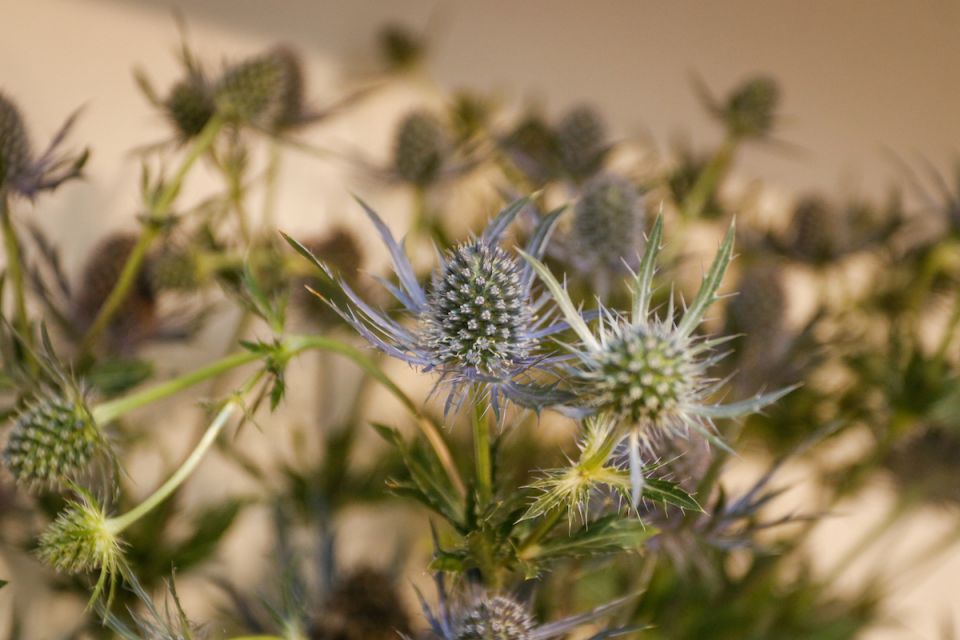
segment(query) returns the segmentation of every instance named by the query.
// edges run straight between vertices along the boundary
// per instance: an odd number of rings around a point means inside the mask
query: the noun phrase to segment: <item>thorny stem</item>
[[[250,379],[236,395],[225,403],[207,429],[200,441],[187,458],[169,479],[140,504],[124,514],[107,520],[106,526],[116,536],[163,502],[171,494],[192,474],[223,428],[236,411],[242,408],[242,399],[264,375],[265,371],[260,371]]]
[[[200,157],[211,147],[224,123],[223,119],[214,115],[199,135],[196,141],[171,180],[167,182],[155,201],[151,203],[148,222],[130,253],[118,279],[87,332],[81,344],[80,353],[84,355],[90,351],[115,315],[126,298],[138,274],[152,242],[160,233],[159,222],[167,218],[170,214],[172,206],[181,189],[185,176]]]
[[[517,547],[517,556],[521,558],[527,559],[536,555],[536,545],[559,523],[564,512],[563,508],[557,508],[545,516],[540,522]]]
[[[0,224],[2,228],[3,238],[6,255],[6,269],[12,283],[15,306],[15,313],[14,326],[29,347],[32,341],[32,334],[30,330],[26,304],[22,257],[19,240],[14,227],[9,206],[9,196],[5,189],[0,189]]]
[[[488,506],[492,500],[493,490],[491,452],[489,424],[480,392],[473,390],[470,397],[472,408],[471,414],[476,473],[476,484],[479,504],[481,508]]]

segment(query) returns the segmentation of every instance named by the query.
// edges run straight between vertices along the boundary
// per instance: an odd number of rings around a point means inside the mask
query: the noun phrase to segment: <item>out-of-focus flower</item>
[[[561,165],[568,176],[578,182],[588,178],[599,170],[609,149],[606,124],[597,111],[588,105],[581,105],[572,109],[558,122],[555,132],[556,148]]]
[[[46,151],[38,157],[35,157],[24,121],[17,106],[0,92],[0,190],[33,199],[40,191],[52,190],[69,180],[80,176],[89,154],[87,150],[77,155],[61,153],[60,146],[74,124],[76,113],[69,118],[53,138]]]
[[[214,90],[214,99],[217,111],[229,119],[273,132],[301,125],[310,119],[305,106],[302,64],[298,54],[286,47],[276,47],[267,52],[228,67],[218,81]]]
[[[396,130],[393,151],[393,170],[397,178],[405,182],[421,187],[427,186],[440,179],[452,151],[448,133],[445,127],[437,117],[426,111],[418,110],[410,113],[401,120]]]

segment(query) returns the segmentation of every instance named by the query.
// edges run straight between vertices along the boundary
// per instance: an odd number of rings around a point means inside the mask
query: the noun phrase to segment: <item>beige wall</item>
[[[37,203],[37,214],[64,246],[68,264],[75,264],[106,227],[130,223],[137,204],[137,166],[128,153],[133,147],[160,139],[165,129],[131,83],[131,67],[139,63],[164,87],[177,71],[172,54],[177,38],[169,7],[181,6],[190,23],[194,43],[208,59],[244,54],[278,40],[290,41],[307,52],[314,96],[330,96],[347,70],[369,68],[372,36],[387,18],[400,18],[412,25],[423,24],[432,12],[439,17],[433,69],[442,85],[474,87],[543,98],[552,111],[586,99],[604,108],[619,136],[649,135],[663,145],[681,132],[706,145],[719,134],[695,101],[688,78],[695,71],[721,91],[753,71],[770,72],[784,83],[786,120],[780,136],[797,148],[754,148],[743,156],[740,175],[761,177],[789,191],[820,188],[846,193],[876,190],[896,175],[882,149],[922,154],[944,167],[960,142],[960,92],[958,88],[960,3],[934,0],[888,1],[737,0],[725,2],[615,2],[539,1],[435,2],[208,0],[169,2],[105,0],[0,0],[0,88],[18,99],[40,143],[77,104],[87,105],[73,141],[91,141],[94,150],[89,183],[71,186]],[[350,206],[342,168],[302,158],[292,161],[282,189],[282,219],[289,228],[305,228]],[[943,614],[956,604],[960,557],[908,589],[895,601],[907,628],[873,634],[874,638],[932,638]],[[417,91],[408,87],[394,90],[333,127],[309,134],[317,143],[341,143],[383,154],[398,105],[417,101]],[[824,555],[836,557],[839,537],[855,526],[839,521],[822,537]],[[378,192],[373,199],[396,202],[391,194]]]

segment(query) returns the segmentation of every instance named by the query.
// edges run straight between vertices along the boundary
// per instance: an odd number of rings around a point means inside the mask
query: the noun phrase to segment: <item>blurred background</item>
[[[163,138],[163,121],[137,90],[131,71],[140,66],[163,87],[178,76],[176,10],[186,21],[190,45],[207,61],[236,59],[282,41],[303,52],[313,99],[322,105],[377,67],[375,37],[385,23],[398,23],[430,33],[429,76],[393,84],[342,117],[306,133],[303,138],[323,148],[362,152],[386,164],[398,114],[417,104],[441,104],[443,91],[471,89],[539,106],[552,117],[583,101],[594,105],[607,116],[612,139],[642,143],[645,148],[665,153],[680,139],[708,148],[723,136],[696,96],[695,77],[719,93],[760,71],[779,80],[784,118],[773,140],[746,148],[738,157],[727,188],[735,192],[756,189],[760,209],[784,208],[805,192],[818,191],[843,199],[862,197],[882,199],[892,185],[905,185],[903,172],[890,153],[912,161],[921,156],[942,169],[950,168],[960,137],[959,45],[960,3],[945,0],[832,2],[736,0],[721,3],[528,1],[436,2],[198,0],[178,2],[103,0],[1,0],[0,89],[16,97],[37,139],[47,138],[77,105],[85,105],[72,140],[94,148],[85,182],[67,185],[56,197],[39,200],[32,215],[61,247],[66,268],[78,269],[90,248],[109,230],[134,228],[138,204],[138,163],[131,161],[131,150]],[[360,192],[399,229],[410,214],[407,196],[359,177],[340,161],[293,153],[278,188],[278,225],[296,235],[358,220],[350,192]],[[889,621],[862,636],[870,639],[939,637],[945,619],[960,620],[960,554],[955,550],[899,586],[885,613]],[[878,482],[824,521],[813,538],[814,560],[826,568],[888,511],[890,488]],[[908,551],[958,525],[955,514],[918,508],[876,552],[859,559],[850,574],[851,585],[879,564],[910,556]],[[789,469],[790,490],[782,500],[803,510],[805,469]],[[371,264],[384,264],[383,249],[366,233],[360,235]],[[314,399],[307,392],[291,396],[289,411],[312,410]],[[202,362],[195,344],[173,355],[171,362]],[[216,323],[197,344],[220,350]],[[836,456],[858,446],[856,435],[835,442]],[[203,476],[216,483],[218,470],[213,466]],[[196,181],[189,186],[202,194],[206,185]]]

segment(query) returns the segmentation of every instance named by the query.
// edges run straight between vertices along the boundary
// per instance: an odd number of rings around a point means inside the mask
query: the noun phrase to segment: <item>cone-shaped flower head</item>
[[[393,171],[400,180],[422,187],[433,183],[439,178],[451,149],[448,132],[439,119],[429,112],[418,110],[407,115],[399,124],[396,130],[393,151]]]
[[[77,156],[58,154],[58,148],[72,126],[75,116],[69,118],[54,137],[46,151],[39,157],[34,157],[28,133],[20,111],[12,101],[0,92],[0,189],[31,198],[41,191],[54,189],[65,181],[79,176],[87,157],[86,151]]]
[[[64,510],[40,537],[38,553],[42,561],[56,570],[70,574],[77,574],[100,570],[100,575],[90,601],[96,601],[108,588],[108,598],[113,592],[117,575],[123,567],[122,544],[104,511],[90,495],[82,494],[79,500],[69,502]]]
[[[790,244],[793,254],[802,260],[819,264],[826,263],[841,255],[847,240],[845,221],[840,211],[818,196],[807,196],[799,201],[794,209],[790,225]]]
[[[591,107],[584,105],[572,109],[561,119],[556,128],[556,143],[560,161],[565,171],[576,180],[586,179],[598,170],[608,149],[606,124],[597,111]]]
[[[595,281],[601,279],[609,281],[611,276],[621,275],[636,266],[643,244],[643,202],[635,186],[628,179],[613,175],[602,175],[591,180],[585,187],[582,195],[574,210],[570,241],[575,265],[581,272],[595,275]]]
[[[18,482],[30,487],[47,488],[62,487],[87,472],[97,456],[105,451],[106,444],[104,436],[87,407],[80,391],[70,387],[62,393],[46,392],[16,417],[3,452],[4,463]]]
[[[748,80],[741,85],[729,96],[723,115],[731,135],[744,138],[755,138],[762,137],[770,133],[776,123],[776,112],[780,99],[780,89],[775,80],[768,77],[761,76]]]
[[[541,351],[541,338],[564,328],[559,324],[546,326],[546,319],[537,315],[541,303],[530,298],[535,274],[516,255],[500,246],[500,240],[508,226],[529,201],[522,199],[506,207],[481,234],[441,256],[426,291],[416,280],[412,265],[382,220],[368,206],[362,205],[390,251],[400,286],[381,281],[415,321],[415,326],[410,328],[366,304],[344,280],[339,285],[351,303],[340,314],[375,347],[420,369],[439,373],[442,381],[451,385],[447,408],[460,399],[467,386],[478,385],[489,392],[493,409],[498,412],[501,399],[510,399],[527,406],[541,407],[556,400],[555,392],[533,385],[526,375],[533,369],[551,362]],[[526,253],[541,256],[560,211],[543,216],[527,245]]]
[[[29,139],[23,119],[17,107],[0,93],[0,186],[4,185],[9,181],[16,181],[18,177],[25,174],[31,162],[31,151]]]
[[[191,73],[184,79],[175,84],[164,101],[163,106],[171,123],[181,140],[187,140],[196,136],[201,132],[216,112],[213,90],[204,76],[197,73]]]
[[[296,53],[286,47],[277,47],[265,53],[227,68],[217,85],[215,92],[215,103],[218,111],[226,117],[238,122],[255,126],[272,132],[300,124],[306,117],[304,110],[304,83],[300,60]]]
[[[488,594],[475,589],[473,594],[452,601],[446,592],[442,575],[435,578],[440,601],[436,610],[431,610],[420,595],[421,603],[430,626],[430,632],[426,637],[437,640],[547,640],[564,636],[576,628],[594,621],[622,605],[624,600],[615,601],[587,612],[550,623],[538,624],[526,604],[509,595],[501,594]],[[591,640],[625,633],[628,629],[611,630],[592,636]]]
[[[632,308],[629,316],[601,308],[598,331],[594,332],[583,320],[565,289],[542,263],[532,258],[528,259],[546,284],[562,313],[581,342],[570,347],[577,362],[570,367],[569,376],[589,413],[612,417],[620,423],[621,432],[630,439],[628,450],[632,477],[634,506],[639,499],[643,484],[640,446],[650,449],[659,436],[684,437],[693,429],[718,446],[726,447],[715,434],[714,419],[718,417],[734,417],[751,412],[781,397],[785,390],[726,405],[713,404],[709,400],[719,386],[708,374],[709,367],[725,355],[712,353],[713,347],[725,342],[726,338],[707,340],[693,335],[708,309],[718,298],[717,292],[733,252],[733,226],[729,231],[694,300],[680,318],[675,319],[672,304],[662,319],[650,310],[656,256],[660,245],[663,221],[662,216],[657,219],[632,286]]]

